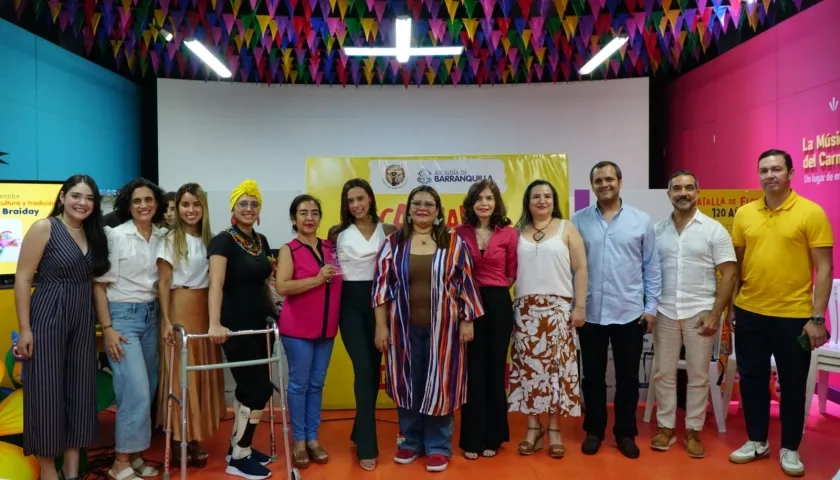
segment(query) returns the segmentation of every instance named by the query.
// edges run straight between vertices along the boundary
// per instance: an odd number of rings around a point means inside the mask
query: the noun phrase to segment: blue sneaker
[[[263,466],[265,466],[271,463],[271,457],[257,450],[252,448],[252,452],[249,458],[251,458]],[[229,447],[226,457],[225,461],[230,464],[232,455],[232,447]]]
[[[236,476],[250,480],[262,480],[271,476],[270,470],[249,456],[241,459],[231,459],[225,471],[229,475]]]

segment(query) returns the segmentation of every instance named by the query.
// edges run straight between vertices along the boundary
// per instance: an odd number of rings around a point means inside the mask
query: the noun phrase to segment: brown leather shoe
[[[674,436],[674,430],[672,429],[660,427],[657,435],[651,440],[650,445],[652,449],[660,451],[666,451],[676,442],[676,438]]]
[[[307,445],[306,450],[308,454],[311,461],[318,464],[324,464],[328,463],[328,454],[326,450],[321,446],[317,446],[313,448]]]
[[[304,445],[295,445],[293,452],[293,460],[294,466],[298,469],[305,469],[309,466],[310,460],[308,452]]]
[[[687,455],[692,458],[704,458],[706,455],[705,449],[699,437],[699,431],[687,429],[685,443]]]

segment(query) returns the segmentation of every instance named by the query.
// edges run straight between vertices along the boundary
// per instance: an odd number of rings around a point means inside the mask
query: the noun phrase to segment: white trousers
[[[715,343],[719,335],[701,336],[702,327],[695,327],[699,319],[710,312],[704,311],[691,318],[677,320],[658,314],[654,329],[654,364],[653,364],[658,427],[674,429],[676,421],[677,397],[677,370],[681,348],[685,345],[685,358],[688,381],[687,390],[685,428],[701,432],[705,421],[709,390],[709,366]]]

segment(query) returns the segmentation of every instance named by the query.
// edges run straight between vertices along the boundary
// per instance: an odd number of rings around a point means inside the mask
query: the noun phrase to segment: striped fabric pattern
[[[438,249],[434,255],[432,271],[432,307],[430,364],[420,413],[437,416],[448,415],[465,403],[467,381],[465,349],[459,338],[459,325],[462,320],[471,321],[484,315],[484,308],[473,275],[473,264],[467,246],[459,236],[452,233],[448,249]],[[410,241],[400,241],[401,235],[397,233],[389,236],[378,252],[374,274],[372,301],[374,307],[386,304],[391,345],[386,355],[386,392],[400,408],[412,408],[414,394],[411,390],[410,344],[408,336],[410,325],[408,297],[408,280]]]
[[[38,281],[31,299],[30,325],[33,337],[33,357],[23,363],[24,387],[24,422],[23,445],[24,455],[36,455],[40,457],[54,457],[60,455],[66,448],[87,448],[98,439],[98,427],[95,378],[97,365],[95,338],[95,316],[92,298],[92,256],[89,248],[84,255],[59,219],[50,216],[51,233],[38,268]]]

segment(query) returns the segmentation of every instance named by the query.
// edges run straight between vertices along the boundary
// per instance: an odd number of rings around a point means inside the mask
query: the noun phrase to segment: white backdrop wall
[[[648,128],[649,95],[647,78],[634,79],[550,84],[444,88],[359,88],[279,86],[158,79],[159,181],[163,188],[174,191],[183,183],[198,182],[209,192],[212,227],[217,231],[226,227],[229,217],[227,203],[230,190],[246,177],[255,178],[260,184],[267,208],[259,230],[266,234],[274,249],[293,237],[286,213],[290,199],[306,188],[305,158],[312,156],[379,156],[532,153],[565,152],[569,158],[570,194],[577,189],[589,189],[589,171],[594,162],[612,160],[622,166],[625,190],[647,190],[649,137]],[[231,405],[234,382],[226,369],[227,401]],[[646,380],[643,366],[639,379]]]
[[[173,190],[185,182],[198,182],[221,201],[233,187],[246,177],[256,178],[264,191],[277,192],[273,196],[281,199],[306,188],[305,158],[311,156],[373,156],[538,153],[556,152],[569,154],[570,189],[589,188],[589,168],[598,161],[613,160],[622,166],[625,188],[645,190],[648,186],[649,104],[648,82],[647,78],[550,84],[444,88],[338,87],[279,86],[158,79],[159,179],[164,189]],[[287,205],[271,205],[269,221],[260,230],[284,235],[268,239],[276,246],[292,237],[285,216]],[[227,226],[216,221],[222,213],[212,209],[214,230]]]

